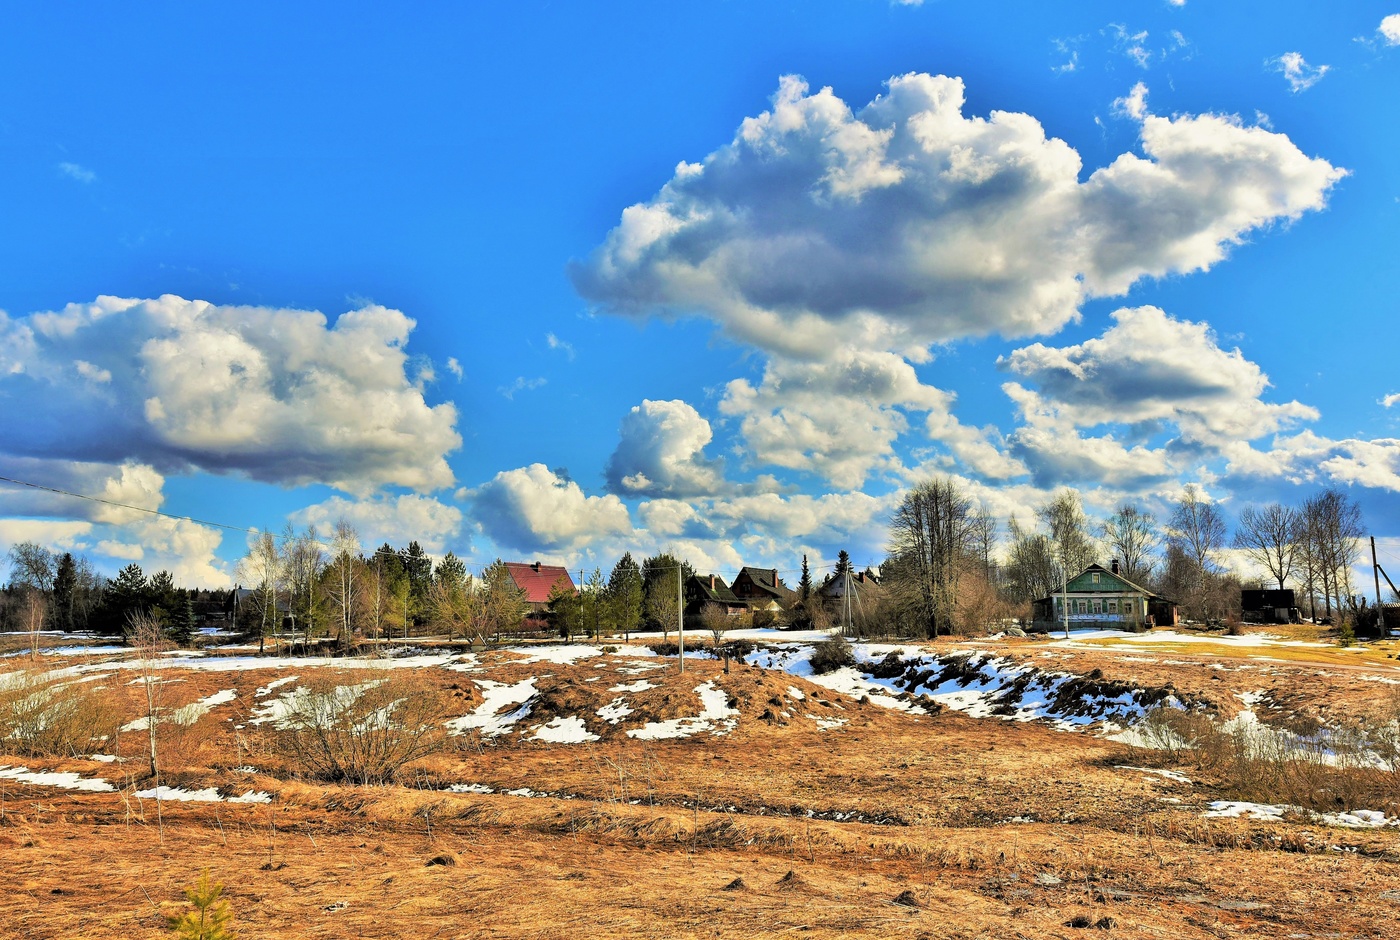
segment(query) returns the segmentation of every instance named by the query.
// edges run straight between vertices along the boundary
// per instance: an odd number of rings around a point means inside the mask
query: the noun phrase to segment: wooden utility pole
[[[678,645],[679,671],[684,673],[684,612],[683,589],[683,568],[678,564],[676,568],[678,587]]]
[[[1384,608],[1379,588],[1379,568],[1377,560],[1374,536],[1370,536],[1370,544],[1373,566],[1373,578],[1375,585],[1375,594],[1378,623],[1378,636],[1383,639],[1388,635],[1385,625]]]

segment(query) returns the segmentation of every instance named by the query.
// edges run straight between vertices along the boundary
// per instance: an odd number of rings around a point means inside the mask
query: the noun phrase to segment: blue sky
[[[418,540],[483,563],[498,555],[608,567],[621,551],[673,548],[704,566],[828,564],[840,549],[878,561],[889,508],[912,479],[951,473],[1002,516],[1028,514],[1056,486],[1076,486],[1097,513],[1126,498],[1160,510],[1190,481],[1230,509],[1342,485],[1383,540],[1400,536],[1400,381],[1393,363],[1400,197],[1400,4],[1229,3],[749,2],[422,4],[410,15],[378,5],[177,5],[11,10],[0,55],[0,475],[243,527],[354,520],[369,542]],[[242,535],[6,487],[1,490],[0,547],[25,538],[87,553],[109,572],[132,559],[209,586],[229,582]]]

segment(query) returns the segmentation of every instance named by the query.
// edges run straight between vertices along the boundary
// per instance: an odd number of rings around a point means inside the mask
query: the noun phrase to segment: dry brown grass
[[[271,805],[163,803],[163,846],[151,806],[122,793],[77,793],[0,781],[0,861],[10,889],[0,895],[0,937],[157,937],[202,867],[227,886],[237,926],[244,937],[737,937],[770,936],[1059,938],[1081,935],[1067,921],[1113,919],[1112,936],[1191,938],[1333,933],[1359,937],[1387,937],[1400,904],[1383,896],[1400,872],[1400,840],[1395,832],[1348,832],[1306,824],[1202,819],[1202,804],[1223,794],[1208,774],[1197,787],[1114,766],[1129,761],[1121,748],[1093,737],[951,713],[911,717],[840,697],[798,678],[693,660],[682,677],[672,668],[644,673],[657,687],[627,696],[639,715],[616,727],[588,719],[601,740],[585,745],[546,745],[515,735],[459,743],[410,765],[400,786],[364,787],[304,782],[268,725],[252,726],[253,691],[281,672],[189,673],[164,688],[171,707],[235,686],[239,697],[188,728],[179,768],[167,759],[166,783],[234,793],[256,788],[273,794]],[[533,674],[541,694],[529,725],[555,714],[589,714],[616,696],[608,687],[633,680],[610,661],[522,665],[503,653],[478,674],[508,683]],[[740,712],[738,728],[728,735],[644,742],[625,736],[643,720],[695,714],[702,681],[714,681]],[[471,676],[426,669],[419,676],[463,713],[481,702]],[[456,794],[435,789],[451,781],[552,793],[558,797]],[[31,769],[61,768],[121,781],[114,766],[71,760],[29,761]],[[1225,704],[1239,686],[1176,669]],[[137,707],[121,677],[106,686],[133,718]],[[846,724],[823,732],[807,714],[846,718]],[[122,741],[122,753],[139,754],[141,741]]]

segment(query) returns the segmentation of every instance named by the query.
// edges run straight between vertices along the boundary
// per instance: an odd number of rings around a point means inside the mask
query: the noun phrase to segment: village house
[[[1140,630],[1157,626],[1175,626],[1178,622],[1177,605],[1132,582],[1123,576],[1116,558],[1108,569],[1094,563],[1069,581],[1065,590],[1033,602],[1033,630],[1052,630],[1066,623],[1064,604],[1068,600],[1068,622],[1071,627],[1086,628]]]
[[[825,579],[819,589],[820,596],[831,599],[839,599],[845,596],[848,584],[853,594],[858,595],[868,586],[879,584],[878,576],[869,568],[859,572],[853,572],[848,579],[844,576],[830,575]]]
[[[763,569],[745,566],[736,577],[731,588],[733,595],[754,611],[779,612],[783,609],[783,602],[791,593],[778,577],[777,569]]]
[[[537,618],[547,611],[550,594],[555,585],[561,583],[567,590],[576,592],[577,588],[566,569],[561,566],[545,565],[537,561],[533,563],[511,562],[504,562],[505,567],[517,588],[524,592],[526,602],[529,606],[531,618]]]
[[[690,618],[698,618],[708,609],[718,610],[730,617],[737,617],[749,610],[748,604],[736,596],[723,579],[713,574],[707,575],[694,575],[687,580],[685,591],[685,617]]]

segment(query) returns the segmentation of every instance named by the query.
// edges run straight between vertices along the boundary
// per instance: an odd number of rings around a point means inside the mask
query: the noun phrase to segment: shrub
[[[287,696],[287,712],[277,723],[277,743],[284,756],[307,776],[324,781],[372,784],[391,782],[403,766],[445,746],[447,710],[439,692],[424,682],[397,675],[356,685],[336,685],[331,677],[318,677]]]
[[[49,679],[40,673],[17,672],[0,676],[0,741],[4,750],[28,756],[54,755],[75,756],[92,753],[114,738],[121,724],[120,712],[92,685]]]
[[[817,644],[811,657],[810,662],[814,674],[826,674],[848,666],[855,666],[856,662],[852,648],[844,637],[835,636]]]

